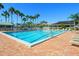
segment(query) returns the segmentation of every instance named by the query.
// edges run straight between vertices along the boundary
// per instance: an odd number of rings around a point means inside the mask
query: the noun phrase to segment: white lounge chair
[[[71,42],[72,44],[79,45],[79,36],[77,36],[73,38]]]

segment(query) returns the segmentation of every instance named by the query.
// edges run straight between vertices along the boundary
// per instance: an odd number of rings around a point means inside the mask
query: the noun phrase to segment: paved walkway
[[[79,47],[75,46],[72,46],[70,42],[70,41],[72,38],[73,36],[74,38],[75,33],[73,32],[67,32],[58,36],[48,40],[35,46],[31,48],[29,48],[23,44],[14,40],[11,39],[5,36],[0,34],[0,55],[9,55],[10,57],[10,55],[14,56],[15,55],[20,56],[24,55],[29,56],[34,56],[32,55],[37,56],[50,56],[54,55],[52,56],[58,55],[56,56],[61,55],[59,56],[67,55],[65,56],[70,55],[68,56],[73,55],[79,55]]]

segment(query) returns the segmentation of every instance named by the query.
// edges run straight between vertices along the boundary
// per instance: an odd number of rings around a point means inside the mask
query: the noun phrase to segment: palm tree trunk
[[[6,22],[8,22],[7,17],[6,18]]]
[[[2,18],[1,21],[2,23]]]
[[[17,16],[17,25],[18,23],[18,14]]]
[[[18,29],[18,14],[17,16],[17,31]]]
[[[9,16],[8,18],[8,23],[9,21]]]
[[[36,23],[35,25],[36,21],[37,20],[33,19],[34,24],[34,28],[36,27]]]
[[[13,14],[11,14],[11,23],[13,23]]]
[[[5,16],[5,22],[7,22],[7,18]]]
[[[0,23],[1,21],[1,14],[0,16]]]
[[[74,31],[75,29],[75,20],[74,22]]]
[[[12,22],[12,13],[11,15],[11,24]]]

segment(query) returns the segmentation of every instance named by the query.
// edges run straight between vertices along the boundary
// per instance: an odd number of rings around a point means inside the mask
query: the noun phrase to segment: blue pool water
[[[4,32],[9,35],[17,38],[23,41],[30,43],[30,44],[40,41],[40,42],[44,40],[42,39],[46,40],[45,39],[47,40],[47,38],[51,37],[49,38],[54,37],[58,35],[64,33],[62,32],[66,32],[62,30],[52,30],[54,31],[45,30],[47,31],[43,30],[36,30],[34,31],[27,31],[21,32],[23,31],[19,32]]]

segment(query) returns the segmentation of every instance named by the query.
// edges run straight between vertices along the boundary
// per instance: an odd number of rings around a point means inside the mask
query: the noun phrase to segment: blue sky
[[[27,15],[28,14],[29,15],[33,15],[39,13],[40,15],[40,17],[36,20],[40,21],[45,20],[49,22],[50,23],[54,23],[55,22],[68,20],[68,16],[74,13],[75,13],[79,12],[79,4],[75,4],[71,3],[73,4],[69,3],[71,4],[65,3],[34,3],[36,4],[32,3],[6,3],[5,5],[4,3],[5,9],[6,10],[12,6],[13,7],[16,9],[20,10],[22,12]],[[16,19],[16,18],[15,17],[15,19]]]

